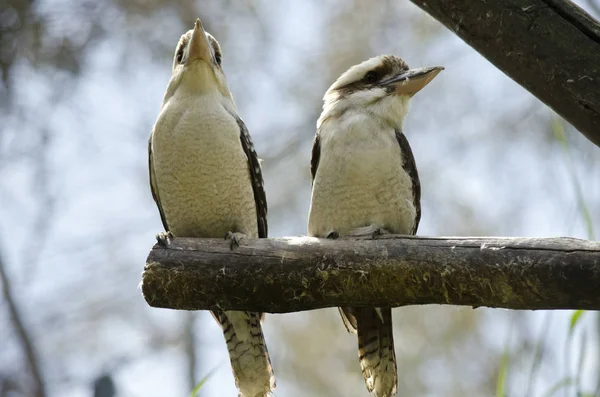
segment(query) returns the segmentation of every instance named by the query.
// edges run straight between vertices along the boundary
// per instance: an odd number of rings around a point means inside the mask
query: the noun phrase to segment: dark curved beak
[[[430,67],[411,69],[380,83],[383,86],[391,86],[395,88],[395,95],[407,95],[412,96],[422,89],[438,75],[445,68],[440,66],[436,66],[434,67]]]
[[[188,55],[187,59],[186,64],[190,64],[190,62],[197,60],[202,60],[212,65],[212,57],[213,57],[211,48],[201,22],[199,18],[198,18],[195,23],[194,29],[192,35],[189,45]]]

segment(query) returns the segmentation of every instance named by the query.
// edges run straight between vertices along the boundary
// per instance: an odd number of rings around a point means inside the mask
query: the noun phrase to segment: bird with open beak
[[[412,151],[402,129],[410,99],[433,79],[444,68],[434,67],[410,69],[400,57],[385,55],[372,58],[351,68],[340,76],[325,93],[322,113],[318,121],[311,157],[312,193],[308,225],[308,236],[333,238],[350,235],[376,235],[384,232],[411,235],[416,233],[421,215],[420,198],[420,183]],[[391,307],[341,307],[339,311],[348,331],[357,334],[359,360],[368,391],[379,397],[395,397],[397,386],[397,368],[394,348]]]
[[[166,232],[157,236],[159,243],[168,245],[170,237],[230,237],[233,250],[243,236],[267,238],[267,206],[260,164],[247,128],[238,113],[221,67],[222,53],[219,44],[214,37],[205,32],[198,18],[193,29],[181,36],[174,55],[172,72],[159,115],[150,137],[149,150],[150,186]],[[212,314],[223,330],[237,387],[242,397],[261,397],[270,395],[275,386],[275,378],[261,327],[262,313],[215,310]]]

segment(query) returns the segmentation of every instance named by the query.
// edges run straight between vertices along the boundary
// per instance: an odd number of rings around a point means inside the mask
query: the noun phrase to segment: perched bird
[[[171,237],[226,237],[231,239],[233,247],[243,236],[267,238],[267,206],[260,164],[248,131],[238,113],[221,67],[222,57],[220,46],[213,36],[205,32],[198,18],[193,29],[182,35],[177,45],[173,62],[173,72],[164,96],[161,110],[149,139],[149,164],[151,189],[166,232],[157,236],[159,243],[168,244]],[[213,316],[222,328],[228,349],[234,377],[241,396],[248,397],[268,396],[275,386],[275,380],[261,325],[263,313],[239,311],[212,311]]]
[[[325,93],[323,110],[317,122],[317,130],[312,149],[311,170],[313,184],[308,226],[308,236],[334,238],[347,235],[374,235],[386,232],[397,234],[415,234],[420,220],[420,183],[412,151],[402,129],[403,121],[407,113],[410,98],[432,80],[444,68],[438,67],[410,69],[400,57],[385,55],[372,58],[352,67],[338,78]],[[397,387],[397,371],[393,340],[391,307],[369,308],[343,307],[339,310],[348,332],[357,333],[360,366],[369,392],[378,397],[394,397]]]

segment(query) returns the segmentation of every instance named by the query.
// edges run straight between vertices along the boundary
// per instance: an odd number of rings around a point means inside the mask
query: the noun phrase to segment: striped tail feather
[[[345,308],[339,308],[344,322],[349,332],[355,331],[357,333],[358,343],[359,359],[367,390],[377,397],[392,397],[396,395],[397,383],[397,368],[394,347],[391,308]]]
[[[261,313],[241,311],[211,311],[212,315],[222,328],[227,346],[234,378],[240,392],[239,397],[269,397],[276,384],[274,374],[261,325]]]

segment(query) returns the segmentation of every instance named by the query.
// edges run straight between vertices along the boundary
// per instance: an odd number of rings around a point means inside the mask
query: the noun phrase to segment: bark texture
[[[600,146],[600,24],[578,6],[567,0],[410,0],[447,27],[507,75],[522,86],[564,118],[596,145]]]
[[[479,238],[396,236],[389,235],[373,239],[349,239],[331,240],[303,237],[263,239],[243,239],[238,247],[231,250],[229,242],[219,239],[201,239],[179,238],[173,240],[168,248],[156,245],[149,254],[142,281],[142,292],[149,305],[156,307],[190,310],[226,309],[282,313],[341,306],[401,306],[415,304],[443,304],[496,307],[515,309],[600,309],[600,243],[570,238]]]

